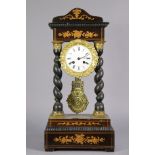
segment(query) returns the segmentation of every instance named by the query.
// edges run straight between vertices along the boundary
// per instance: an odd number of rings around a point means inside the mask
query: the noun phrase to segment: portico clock
[[[49,23],[50,28],[53,30],[53,52],[55,56],[53,70],[54,74],[53,81],[54,86],[53,91],[54,98],[53,109],[48,119],[48,122],[44,133],[45,139],[45,151],[64,150],[74,149],[81,150],[95,150],[114,151],[114,131],[111,125],[111,120],[105,112],[103,100],[104,99],[103,86],[104,88],[103,75],[103,59],[102,55],[103,51],[103,47],[105,42],[105,28],[110,23],[104,22],[102,18],[97,16],[93,16],[89,14],[84,10],[79,8],[73,8],[68,14],[61,16],[54,17],[52,22]],[[92,103],[92,101],[85,93],[85,88],[83,78],[87,78],[90,74],[94,74],[95,87],[94,91],[96,95],[96,103]],[[63,97],[61,90],[63,89],[63,85],[62,74],[64,70],[68,75],[76,78],[72,82],[71,92],[64,92],[69,95],[65,100],[67,101],[63,103],[61,101]],[[88,106],[92,109],[94,109],[91,114],[84,113]],[[70,114],[66,114],[63,109],[64,105],[68,107],[70,111]],[[92,91],[87,84],[88,91]]]

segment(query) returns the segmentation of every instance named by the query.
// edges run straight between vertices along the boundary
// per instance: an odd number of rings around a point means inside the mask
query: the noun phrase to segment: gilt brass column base
[[[49,117],[49,118],[53,118],[62,117],[64,116],[64,112],[63,111],[59,112],[61,111],[53,111]]]
[[[103,111],[94,111],[93,114],[94,117],[104,118],[105,116],[105,112]]]

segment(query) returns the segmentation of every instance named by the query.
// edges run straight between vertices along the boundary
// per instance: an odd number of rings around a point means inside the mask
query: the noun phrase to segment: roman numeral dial
[[[71,74],[76,77],[78,77],[89,74],[94,70],[97,63],[98,59],[97,53],[93,45],[87,42],[88,41],[80,40],[79,39],[77,40],[72,41],[67,44],[66,45],[61,53],[60,57],[62,66],[63,69],[64,67],[64,70],[70,74]]]
[[[91,53],[87,47],[80,45],[76,45],[78,46],[74,46],[70,48],[66,55],[66,62],[70,69],[71,69],[76,72],[82,72],[88,69],[92,61],[92,57]]]

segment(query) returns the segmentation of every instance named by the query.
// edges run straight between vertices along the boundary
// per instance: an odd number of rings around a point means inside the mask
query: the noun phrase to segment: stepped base
[[[114,151],[114,131],[111,125],[109,117],[107,115],[103,118],[93,118],[92,115],[64,115],[63,117],[57,118],[52,118],[50,115],[45,132],[45,151],[66,150],[99,150],[110,151]]]

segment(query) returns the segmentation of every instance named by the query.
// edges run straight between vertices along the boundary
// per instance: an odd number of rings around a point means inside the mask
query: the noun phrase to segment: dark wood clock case
[[[61,45],[64,42],[68,42],[75,39],[82,39],[88,41],[94,42],[95,47],[97,51],[99,58],[98,64],[95,70],[95,75],[94,80],[96,84],[95,88],[94,88],[96,96],[95,111],[96,114],[104,114],[104,105],[102,101],[104,98],[104,94],[102,90],[104,86],[104,83],[102,79],[104,73],[102,68],[103,64],[103,57],[102,59],[103,47],[99,45],[103,45],[105,41],[104,36],[104,29],[109,23],[103,21],[102,17],[92,16],[82,9],[78,8],[75,8],[68,13],[67,15],[55,17],[51,23],[49,23],[49,27],[53,30],[53,51],[55,55],[54,61],[54,65],[53,69],[54,75],[53,81],[54,85],[53,93],[55,98],[55,102],[53,106],[53,113],[49,117],[47,125],[44,132],[44,143],[45,151],[64,150],[97,150],[114,151],[114,131],[111,125],[110,119],[105,113],[104,117],[93,117],[93,114],[83,115],[85,114],[69,114],[65,114],[62,116],[60,115],[64,113],[63,110],[63,104],[60,102],[63,96],[61,92],[62,86],[62,80],[61,82],[62,74],[61,65],[59,61],[60,52],[62,48]],[[54,115],[55,113],[61,116]]]

